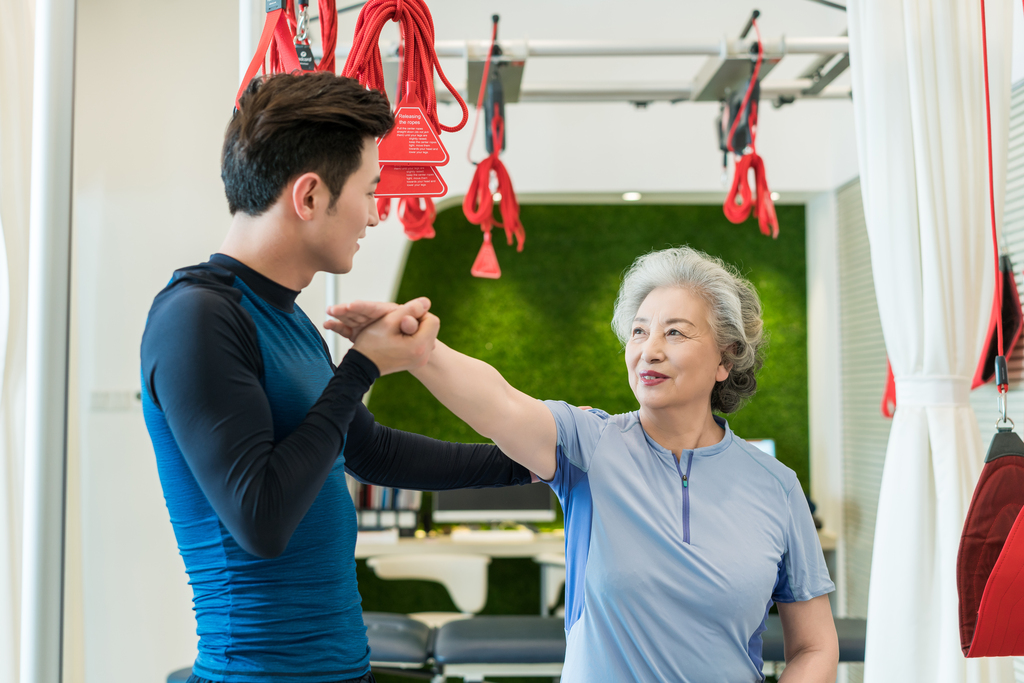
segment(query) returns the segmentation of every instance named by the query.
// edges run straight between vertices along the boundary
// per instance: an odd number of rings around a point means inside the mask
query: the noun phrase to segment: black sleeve
[[[531,483],[531,474],[527,468],[511,460],[496,445],[452,443],[394,429],[376,423],[372,414],[360,403],[350,424],[348,439],[345,448],[345,463],[350,473],[366,483],[406,489],[435,491],[462,488],[480,488],[527,484]]]
[[[350,350],[302,423],[288,436],[275,443],[271,409],[260,380],[262,368],[255,326],[241,305],[217,293],[197,287],[182,292],[151,312],[142,344],[143,371],[150,397],[163,411],[176,442],[197,481],[218,516],[243,550],[266,559],[283,553],[292,534],[318,494],[342,448],[344,436],[363,395],[379,374],[375,365],[362,354]]]

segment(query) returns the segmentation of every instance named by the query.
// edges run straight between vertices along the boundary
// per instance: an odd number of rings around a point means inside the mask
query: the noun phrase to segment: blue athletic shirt
[[[193,671],[199,678],[226,683],[328,683],[358,678],[369,671],[369,654],[355,571],[356,514],[345,480],[346,469],[363,481],[402,488],[431,490],[529,483],[529,471],[511,461],[493,445],[446,443],[378,425],[360,399],[379,374],[371,360],[352,349],[336,369],[317,329],[294,302],[296,294],[229,257],[217,254],[207,263],[180,269],[153,302],[142,343],[143,407],[167,507],[192,588],[199,644]]]
[[[714,417],[726,434],[719,444],[682,452],[680,460],[646,434],[636,412],[611,416],[599,410],[584,411],[563,402],[545,401],[557,424],[557,471],[550,484],[563,506],[566,532],[566,613],[567,647],[562,683],[649,681],[737,683],[763,681],[761,649],[768,611],[774,602],[804,601],[834,591],[806,499],[793,471],[733,434],[724,418]]]

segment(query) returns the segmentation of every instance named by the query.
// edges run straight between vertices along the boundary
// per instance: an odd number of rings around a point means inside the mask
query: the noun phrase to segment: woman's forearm
[[[428,363],[411,373],[443,404],[482,435],[493,440],[505,453],[543,478],[547,479],[554,475],[556,430],[553,417],[542,403],[515,389],[490,365],[455,351],[438,341]]]

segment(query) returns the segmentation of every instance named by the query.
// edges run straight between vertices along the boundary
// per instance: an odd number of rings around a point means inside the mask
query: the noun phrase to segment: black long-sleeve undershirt
[[[180,271],[153,303],[142,344],[143,376],[150,399],[161,410],[189,468],[218,517],[243,549],[265,559],[279,555],[320,491],[344,444],[347,470],[364,482],[410,489],[432,490],[528,484],[531,474],[492,445],[448,443],[378,425],[360,400],[379,374],[374,363],[357,351],[350,350],[305,418],[289,434],[275,435],[270,402],[261,382],[263,363],[254,322],[240,304],[241,294],[232,284],[235,274],[266,302],[291,313],[295,294],[234,260],[217,254],[209,263]]]

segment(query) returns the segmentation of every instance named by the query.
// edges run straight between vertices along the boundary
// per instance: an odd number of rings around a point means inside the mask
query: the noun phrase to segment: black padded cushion
[[[434,657],[439,664],[488,663],[542,663],[563,662],[565,654],[564,618],[533,616],[481,616],[469,619],[450,622],[438,629],[434,645]]]
[[[425,663],[429,655],[429,648],[431,636],[431,629],[421,622],[412,619],[404,615],[374,612],[363,612],[363,618],[367,629],[370,651],[370,658],[373,662],[390,663]]]
[[[866,620],[850,618],[834,618],[838,638],[841,662],[862,662],[864,658],[866,625]],[[783,632],[781,622],[777,614],[772,614],[768,618],[767,629],[762,635],[763,641],[762,660],[767,661],[785,661],[784,650]]]
[[[167,683],[185,683],[192,674],[191,666],[186,668],[180,669],[169,674],[167,678]]]

